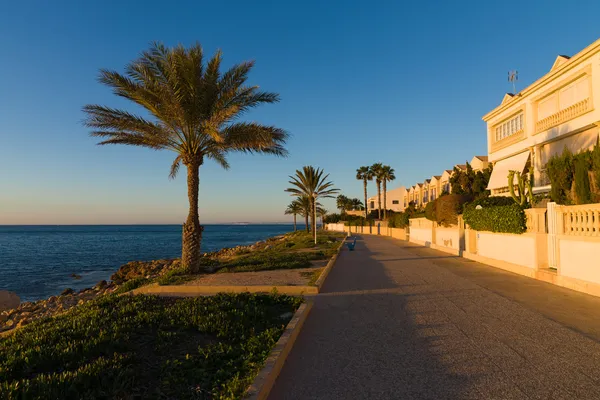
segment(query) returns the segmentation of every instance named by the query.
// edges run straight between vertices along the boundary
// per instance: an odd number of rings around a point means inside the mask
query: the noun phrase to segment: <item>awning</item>
[[[500,161],[495,164],[487,187],[488,190],[503,188],[508,186],[508,177],[509,171],[516,171],[522,173],[530,156],[529,149],[528,151]]]

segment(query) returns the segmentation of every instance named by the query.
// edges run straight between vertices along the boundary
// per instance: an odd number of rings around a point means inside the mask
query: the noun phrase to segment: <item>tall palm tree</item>
[[[296,199],[291,202],[286,209],[285,212],[286,215],[293,215],[294,223],[294,232],[298,231],[297,230],[297,215],[301,214],[303,210],[302,206],[298,200],[299,199]]]
[[[387,165],[386,165],[382,167],[382,168],[380,177],[382,181],[383,185],[384,209],[384,219],[388,218],[387,217],[387,200],[386,202],[387,185],[386,185],[388,181],[391,181],[396,179],[394,169]]]
[[[381,213],[381,193],[382,173],[383,167],[382,163],[374,163],[370,168],[372,174],[376,182],[377,189],[378,211],[378,218],[380,221],[382,216]]]
[[[356,172],[357,172],[356,177],[357,180],[363,180],[364,194],[365,217],[365,220],[368,216],[368,210],[367,203],[368,199],[367,194],[367,183],[373,179],[373,173],[370,168],[371,167],[365,166],[361,166],[363,167],[358,168]]]
[[[203,229],[200,224],[198,210],[199,180],[199,169],[209,158],[226,169],[230,167],[226,157],[229,152],[263,153],[285,156],[287,152],[284,146],[288,134],[283,130],[273,126],[267,126],[252,122],[241,122],[237,120],[245,112],[264,103],[274,103],[279,101],[279,94],[258,90],[258,86],[250,86],[245,82],[255,62],[245,62],[235,65],[224,73],[220,71],[222,55],[219,50],[206,62],[200,43],[187,48],[180,45],[171,49],[156,42],[137,59],[126,66],[124,74],[109,70],[100,70],[99,82],[110,88],[118,96],[126,99],[146,110],[150,117],[145,117],[123,110],[101,105],[86,105],[83,110],[86,114],[85,126],[92,128],[91,136],[103,138],[99,144],[121,144],[146,147],[156,150],[170,150],[176,153],[169,177],[175,178],[181,163],[187,168],[189,211],[182,233],[182,266],[193,272],[200,271],[200,248]]]
[[[327,181],[328,175],[323,175],[324,171],[319,168],[315,168],[311,166],[304,166],[302,170],[296,170],[295,176],[291,176],[289,183],[293,186],[285,190],[285,191],[298,196],[306,196],[310,200],[311,206],[312,225],[314,242],[317,243],[316,220],[317,213],[316,206],[319,198],[333,198],[335,194],[339,192],[339,189],[334,188],[332,182]]]

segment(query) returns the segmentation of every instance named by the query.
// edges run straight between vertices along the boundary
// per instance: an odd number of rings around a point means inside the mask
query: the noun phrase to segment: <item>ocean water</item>
[[[107,280],[121,265],[133,260],[149,260],[181,257],[181,225],[129,225],[127,226],[0,226],[0,290],[8,290],[16,292],[23,301],[37,300],[58,294],[66,288],[80,289],[92,286],[103,279]],[[245,245],[294,230],[292,225],[283,225],[251,224],[249,225],[205,225],[202,246],[203,252],[239,245]],[[72,279],[71,274],[81,275],[81,279]]]

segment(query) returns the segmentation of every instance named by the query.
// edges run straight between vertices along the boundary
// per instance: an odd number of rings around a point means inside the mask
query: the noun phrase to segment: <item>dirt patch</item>
[[[311,278],[311,274],[315,272],[315,268],[304,268],[302,269],[276,270],[251,272],[223,273],[206,275],[189,282],[184,285],[213,286],[229,285],[242,286],[273,285],[274,286],[303,286],[308,285]],[[324,260],[323,262],[319,261],[312,262],[317,268],[325,265],[328,261]]]

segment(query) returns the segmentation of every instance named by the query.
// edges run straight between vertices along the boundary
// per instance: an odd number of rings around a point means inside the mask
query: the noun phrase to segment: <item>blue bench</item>
[[[349,242],[349,241],[345,243],[347,246],[349,250],[349,251],[353,251],[355,247],[356,243],[356,237],[353,238],[355,239],[351,242]]]

